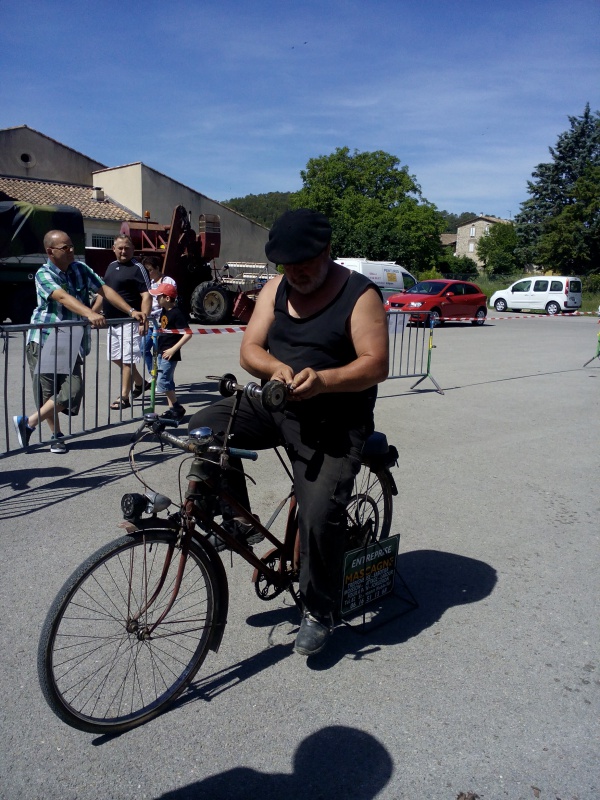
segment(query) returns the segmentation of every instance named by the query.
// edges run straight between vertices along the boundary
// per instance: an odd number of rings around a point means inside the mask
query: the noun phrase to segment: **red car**
[[[448,320],[467,320],[477,325],[484,325],[487,312],[487,297],[476,284],[459,280],[435,279],[421,281],[406,291],[389,296],[385,302],[386,311],[394,310],[428,312],[434,317],[434,324],[442,323]],[[410,318],[410,322],[422,322],[429,325],[429,315],[419,313]]]

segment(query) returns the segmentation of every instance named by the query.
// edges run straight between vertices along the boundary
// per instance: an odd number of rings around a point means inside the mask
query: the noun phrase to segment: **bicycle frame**
[[[227,546],[254,567],[253,581],[265,580],[279,591],[289,590],[296,604],[301,610],[302,606],[299,596],[292,586],[297,575],[299,555],[297,504],[292,490],[282,502],[267,524],[272,523],[289,500],[289,507],[284,538],[282,542],[229,492],[222,488],[221,481],[208,477],[201,480],[189,480],[186,497],[179,509],[180,518],[178,544],[181,549],[179,568],[169,603],[159,618],[148,631],[149,635],[166,617],[177,597],[191,540],[201,543],[213,559],[220,561],[214,548],[206,538],[196,536],[196,522],[223,540]],[[239,385],[233,376],[218,378],[221,394],[236,395],[222,446],[210,448],[214,456],[218,456],[218,462],[205,457],[206,448],[181,439],[164,430],[164,423],[154,414],[147,414],[138,434],[148,425],[160,441],[191,452],[201,461],[209,461],[219,469],[219,477],[223,476],[229,467],[229,455],[256,459],[257,453],[227,447],[243,393],[261,397],[263,390],[255,384]],[[274,546],[261,559],[255,555],[251,546],[242,542],[220,525],[193,498],[202,494],[209,494],[220,504],[230,506],[238,518],[248,523]],[[160,579],[149,598],[132,622],[136,622],[160,594],[173,556],[175,545],[167,554]],[[147,520],[138,520],[135,525],[126,523],[122,526],[130,531],[153,527],[158,520],[154,518],[150,526]],[[275,403],[282,405],[280,383],[272,381],[271,392],[275,394]],[[279,561],[279,566],[276,570],[266,562]],[[130,452],[130,461],[137,440],[136,436]],[[286,568],[289,563],[291,570]]]

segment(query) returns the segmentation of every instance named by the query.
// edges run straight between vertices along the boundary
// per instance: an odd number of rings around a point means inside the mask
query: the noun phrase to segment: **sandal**
[[[144,391],[149,391],[151,387],[151,383],[147,381],[145,383],[138,386],[135,384],[132,393],[133,398],[137,398],[141,396]]]
[[[118,410],[130,408],[131,405],[129,399],[120,397],[112,403],[110,404],[109,408],[112,410]]]

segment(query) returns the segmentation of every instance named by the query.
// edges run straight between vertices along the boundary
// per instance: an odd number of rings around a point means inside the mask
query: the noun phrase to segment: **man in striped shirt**
[[[41,325],[65,321],[80,321],[86,318],[92,328],[105,328],[107,323],[104,316],[93,311],[90,307],[90,295],[97,293],[108,300],[123,312],[143,324],[145,320],[144,314],[133,309],[91,269],[84,263],[75,261],[73,245],[69,236],[64,231],[52,230],[44,236],[44,248],[49,260],[37,271],[35,278],[37,305],[32,315],[31,325]],[[77,415],[83,391],[83,385],[81,369],[83,358],[90,350],[90,332],[86,325],[81,345],[70,374],[39,373],[37,367],[43,346],[48,340],[51,329],[36,328],[29,331],[27,339],[26,354],[32,377],[34,393],[39,409],[29,415],[12,417],[20,445],[26,448],[35,427],[42,421],[46,419],[52,433],[51,453],[65,453],[66,449],[59,423],[58,412]]]

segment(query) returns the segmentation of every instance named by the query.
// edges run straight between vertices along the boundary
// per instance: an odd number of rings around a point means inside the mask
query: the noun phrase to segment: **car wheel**
[[[561,310],[559,304],[555,301],[550,301],[546,306],[546,311],[548,315],[555,315],[559,314]]]
[[[497,312],[503,312],[508,310],[507,304],[505,300],[501,298],[495,301],[494,306],[494,307]]]
[[[472,322],[473,326],[474,325],[482,326],[485,322],[486,318],[486,309],[483,308],[479,308],[476,313],[475,318]]]

